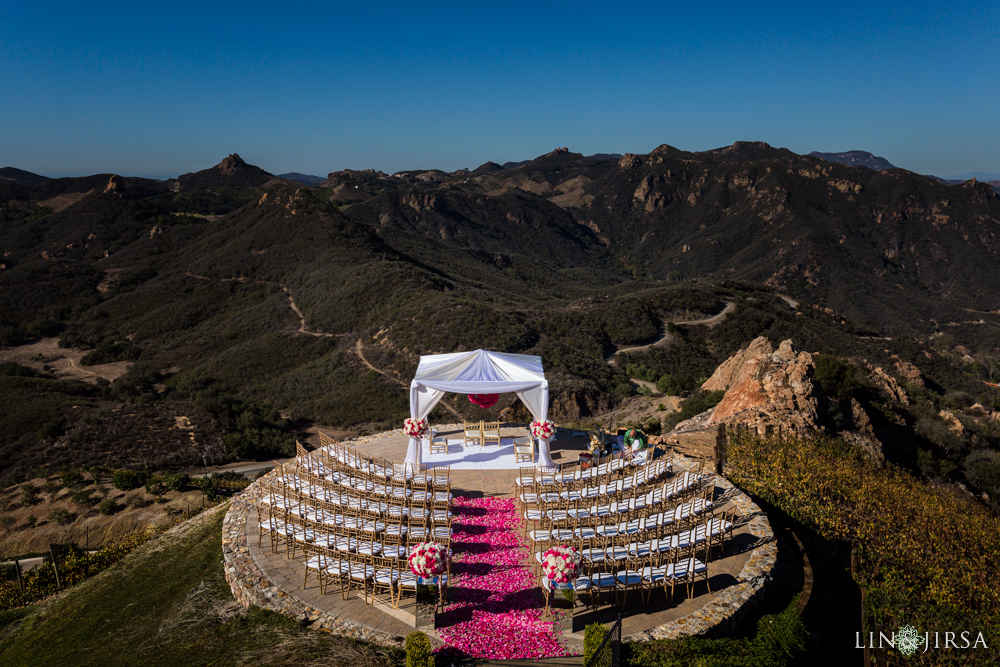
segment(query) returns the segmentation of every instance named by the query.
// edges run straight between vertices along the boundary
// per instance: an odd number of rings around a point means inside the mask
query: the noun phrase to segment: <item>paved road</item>
[[[23,573],[28,571],[44,563],[45,557],[32,557],[34,558],[18,559],[20,565]],[[3,562],[6,564],[13,564],[14,560],[8,560]],[[98,550],[90,550],[89,553],[96,553]]]
[[[229,464],[222,466],[211,466],[207,468],[208,474],[231,471],[239,473],[250,479],[254,477],[260,472],[274,467],[274,461],[266,461],[264,462],[249,462],[245,463]],[[190,469],[186,471],[193,478],[206,477],[206,468],[202,468]],[[291,459],[282,460],[278,459],[279,463],[284,463]]]

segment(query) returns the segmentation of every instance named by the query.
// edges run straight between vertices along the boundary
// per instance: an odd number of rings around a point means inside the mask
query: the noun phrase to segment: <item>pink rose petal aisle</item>
[[[473,499],[459,497],[454,500],[453,547],[456,555],[451,572],[457,581],[449,589],[450,606],[441,618],[438,633],[447,646],[441,652],[456,651],[476,658],[499,659],[517,659],[562,656],[564,651],[557,641],[551,623],[543,621],[536,579],[525,565],[528,554],[519,537],[519,520],[514,499],[496,497]]]

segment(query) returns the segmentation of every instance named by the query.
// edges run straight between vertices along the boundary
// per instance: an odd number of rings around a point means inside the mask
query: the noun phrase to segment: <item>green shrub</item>
[[[815,366],[814,379],[822,388],[826,394],[832,398],[838,399],[843,398],[858,386],[855,367],[833,356],[817,354],[813,356]]]
[[[71,501],[74,504],[80,506],[89,506],[93,504],[94,500],[92,497],[92,493],[88,491],[78,491],[72,496]]]
[[[35,374],[33,370],[29,368],[16,363],[17,362],[5,362],[0,364],[0,376],[33,377]]]
[[[83,473],[78,469],[66,469],[61,474],[61,482],[64,487],[70,488],[83,483]]]
[[[187,473],[169,473],[164,476],[164,483],[167,489],[174,491],[180,491],[190,485],[191,481],[190,475]]]
[[[979,450],[970,454],[965,460],[965,472],[966,478],[996,501],[1000,497],[1000,453],[990,450]]]
[[[111,515],[118,511],[119,507],[118,503],[113,498],[107,498],[101,502],[99,506],[99,512],[103,515]]]
[[[681,374],[665,374],[656,381],[657,390],[661,393],[668,395],[678,395],[696,388],[697,384],[696,380],[692,376]]]
[[[30,514],[27,518],[27,525],[29,528],[33,528],[36,526],[37,522],[37,518],[34,514]]]
[[[198,478],[198,485],[202,490],[206,500],[211,501],[215,499],[219,496],[219,492],[211,478],[206,477]]]
[[[166,492],[168,488],[163,477],[159,475],[154,475],[147,480],[144,486],[146,493],[156,496],[161,496]]]
[[[23,505],[28,506],[35,504],[39,501],[38,495],[39,493],[39,488],[31,483],[26,483],[21,485],[22,503]]]
[[[406,667],[433,667],[434,661],[431,644],[426,634],[418,630],[407,635],[405,643],[406,655]]]
[[[608,630],[603,624],[595,623],[585,627],[584,650],[583,661],[585,665],[592,659],[608,634]]]
[[[149,477],[149,473],[144,471],[124,470],[116,470],[112,475],[112,483],[115,488],[124,491],[129,491],[144,485]]]
[[[65,432],[65,421],[62,417],[57,419],[51,420],[42,425],[38,432],[39,437],[43,439],[53,438],[63,435]]]
[[[0,525],[4,530],[5,532],[9,532],[10,530],[16,522],[16,516],[7,514],[9,515],[0,515]]]

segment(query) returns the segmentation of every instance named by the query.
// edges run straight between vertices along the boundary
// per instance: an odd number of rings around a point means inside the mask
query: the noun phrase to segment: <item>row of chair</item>
[[[665,459],[659,459],[646,465],[638,466],[629,470],[626,474],[617,474],[593,480],[586,479],[574,481],[559,485],[550,483],[544,478],[536,478],[532,484],[521,484],[518,497],[522,505],[538,502],[553,503],[562,500],[576,500],[594,498],[625,498],[633,496],[644,488],[672,473],[672,464]],[[696,476],[694,473],[685,472],[686,475]]]
[[[680,500],[696,492],[703,482],[695,473],[686,471],[670,479],[665,479],[656,485],[646,484],[621,492],[605,489],[603,494],[572,499],[560,496],[555,499],[546,498],[544,492],[535,492],[526,496],[523,502],[523,516],[526,535],[531,526],[547,518],[557,521],[572,520],[574,524],[603,523],[609,518],[618,523],[621,515],[631,514],[635,517],[650,515],[662,510],[666,504]],[[714,491],[714,485],[705,484],[703,493],[710,494]]]
[[[339,586],[343,599],[348,599],[351,591],[356,588],[364,593],[366,603],[372,604],[380,592],[387,593],[392,607],[397,609],[405,591],[416,591],[419,581],[403,560],[373,554],[349,553],[329,549],[320,545],[306,545],[303,589],[307,586],[310,573],[315,573],[322,594],[326,594],[331,582]],[[444,597],[443,592],[447,585],[448,575],[444,574],[439,579],[437,606],[443,605]]]
[[[483,447],[492,442],[499,446],[501,441],[500,432],[500,422],[489,422],[482,421],[470,423],[468,422],[463,423],[464,444],[467,446],[472,442]]]
[[[600,597],[604,594],[614,594],[615,603],[623,607],[627,604],[628,594],[632,590],[640,594],[644,605],[649,603],[652,590],[662,586],[668,603],[674,598],[676,585],[686,586],[688,598],[692,597],[695,584],[699,581],[704,581],[709,593],[711,589],[708,579],[707,546],[699,547],[692,545],[669,553],[651,552],[645,556],[614,560],[583,561],[580,566],[580,575],[573,582],[574,593],[585,595],[588,599],[588,605],[596,610],[600,604]],[[550,585],[543,578],[543,589],[546,595],[546,607],[549,603]],[[574,605],[579,597],[574,595]]]
[[[258,547],[263,545],[264,537],[268,536],[273,554],[283,545],[288,558],[305,558],[305,580],[313,573],[319,577],[321,590],[325,593],[329,583],[336,582],[347,597],[353,589],[364,589],[366,603],[374,600],[375,593],[383,585],[396,606],[412,577],[407,564],[407,553],[418,543],[431,540],[441,543],[450,551],[452,507],[450,468],[444,467],[429,470],[360,455],[352,448],[333,441],[321,433],[321,448],[313,452],[302,452],[293,464],[276,465],[274,473],[262,482],[257,500],[259,530]]]

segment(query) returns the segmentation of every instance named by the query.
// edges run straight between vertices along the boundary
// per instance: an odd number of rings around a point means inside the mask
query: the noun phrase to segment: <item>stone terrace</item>
[[[272,555],[267,538],[259,549],[257,514],[252,502],[256,484],[234,501],[222,529],[226,575],[237,597],[244,605],[257,604],[312,623],[315,628],[387,645],[398,645],[413,628],[413,611],[405,599],[398,611],[378,601],[373,607],[354,591],[346,602],[334,588],[322,596],[314,574],[304,588],[302,560],[290,560],[282,547]],[[670,605],[660,591],[654,592],[648,607],[630,599],[628,608],[623,611],[623,639],[644,640],[726,631],[736,626],[745,613],[759,604],[776,562],[777,547],[767,518],[754,503],[725,480],[716,477],[715,498],[718,508],[737,506],[736,529],[724,555],[709,562],[710,593],[699,583],[693,599],[684,599],[680,591]],[[517,470],[452,470],[452,493],[457,496],[513,495]],[[364,454],[398,461],[404,458],[408,438],[399,430],[360,438],[349,443]],[[587,444],[586,437],[572,437],[573,431],[561,430],[551,446],[555,463],[574,461]],[[617,606],[604,606],[596,613],[578,605],[574,625],[579,629],[592,622],[612,622],[619,615]],[[582,630],[563,637],[567,652],[582,652]],[[696,468],[696,461],[675,455],[675,462],[681,467]],[[460,434],[458,425],[438,427],[441,435]],[[525,433],[522,428],[503,428],[502,437]]]

